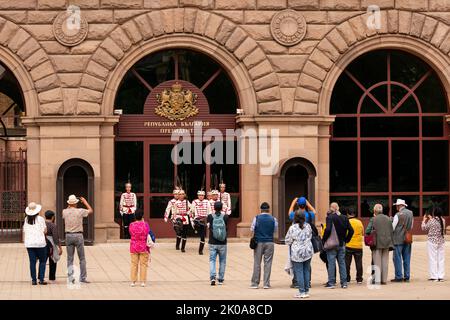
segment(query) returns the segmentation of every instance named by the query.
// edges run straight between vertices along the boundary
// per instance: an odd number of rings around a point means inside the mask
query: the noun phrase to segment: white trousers
[[[444,279],[445,273],[445,245],[443,244],[436,245],[429,241],[427,241],[427,245],[429,262],[429,273],[431,279]]]

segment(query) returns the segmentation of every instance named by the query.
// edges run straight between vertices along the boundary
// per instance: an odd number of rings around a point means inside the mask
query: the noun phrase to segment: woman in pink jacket
[[[131,238],[130,244],[131,262],[131,286],[134,287],[136,283],[139,270],[141,285],[143,288],[146,284],[147,276],[147,271],[150,253],[150,249],[147,246],[147,238],[150,229],[148,223],[144,221],[143,216],[143,211],[139,209],[135,211],[135,219],[137,220],[129,225],[129,231]]]

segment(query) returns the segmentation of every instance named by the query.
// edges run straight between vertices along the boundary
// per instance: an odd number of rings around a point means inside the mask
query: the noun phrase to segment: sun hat
[[[392,204],[395,205],[404,205],[406,207],[408,206],[405,201],[406,200],[401,199],[397,199],[396,203]]]
[[[75,195],[70,195],[68,198],[67,203],[70,204],[77,204],[79,201],[76,197]]]
[[[25,210],[26,215],[31,216],[33,216],[37,214],[41,211],[42,207],[41,205],[34,203],[36,202],[31,202]]]

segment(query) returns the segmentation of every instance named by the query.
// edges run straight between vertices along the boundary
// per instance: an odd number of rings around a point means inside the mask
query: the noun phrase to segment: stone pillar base
[[[109,240],[115,240],[120,238],[120,227],[118,224],[114,223],[103,223],[99,224],[95,224],[95,234],[94,243],[105,243]]]
[[[241,222],[237,224],[236,236],[239,238],[247,238],[251,237],[251,230],[250,232],[251,223],[245,222]]]

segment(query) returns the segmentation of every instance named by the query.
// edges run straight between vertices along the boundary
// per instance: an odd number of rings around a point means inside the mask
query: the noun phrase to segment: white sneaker
[[[146,285],[145,281],[144,283],[143,281],[141,284],[141,287],[145,287]]]
[[[255,285],[253,285],[248,288],[252,289],[258,289],[259,287]]]
[[[309,298],[310,297],[309,293],[304,293],[303,298]]]
[[[266,289],[270,289],[272,287],[268,286],[264,286],[263,288]]]
[[[303,294],[298,293],[294,295],[294,298],[303,298]]]
[[[132,287],[135,287],[136,283],[135,285],[135,282],[133,282],[129,285]]]

